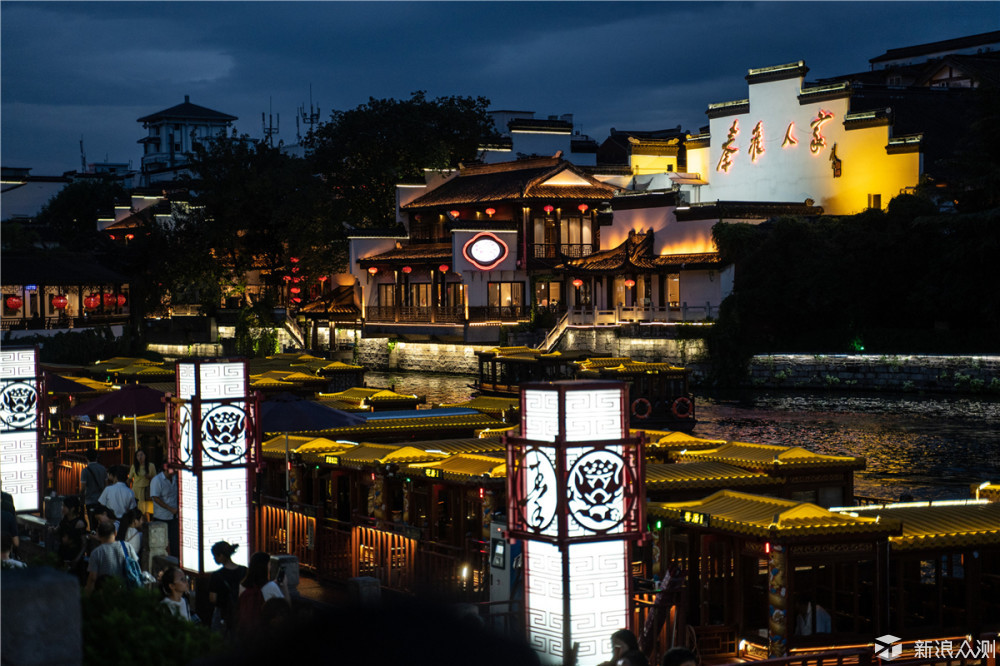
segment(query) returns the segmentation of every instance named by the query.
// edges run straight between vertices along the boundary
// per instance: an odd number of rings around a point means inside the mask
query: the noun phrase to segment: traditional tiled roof
[[[442,453],[431,452],[414,446],[404,446],[389,444],[362,443],[338,453],[341,465],[359,465],[394,462],[400,464],[426,462],[443,459],[446,455]]]
[[[149,122],[167,119],[188,119],[223,122],[238,120],[238,117],[223,113],[198,105],[189,102],[185,95],[185,102],[158,112],[137,119],[137,122]]]
[[[745,78],[749,84],[760,83],[779,80],[783,80],[791,78],[804,77],[809,70],[805,65],[804,61],[800,60],[796,62],[773,66],[750,69]]]
[[[444,404],[438,406],[446,408],[453,407],[474,409],[499,419],[505,412],[512,411],[519,411],[520,407],[520,401],[516,398],[511,398],[487,396],[480,396],[464,402]]]
[[[513,131],[539,132],[569,134],[572,134],[573,126],[572,122],[556,119],[514,118],[508,122],[508,130]]]
[[[54,286],[63,285],[99,285],[126,284],[130,280],[125,276],[98,264],[90,257],[78,254],[58,252],[32,253],[5,252],[0,267],[0,283],[6,286],[13,285],[33,284]]]
[[[647,463],[645,477],[647,490],[703,488],[710,487],[724,487],[731,488],[775,484],[775,479],[762,472],[754,472],[723,463],[705,461],[707,462],[677,463]]]
[[[923,44],[897,48],[888,50],[883,54],[870,59],[869,62],[873,64],[881,62],[916,56],[938,53],[946,51],[991,44],[1000,41],[1000,31],[993,31],[979,34]]]
[[[504,478],[506,474],[506,463],[504,458],[492,456],[469,454],[456,454],[442,460],[428,463],[416,463],[409,465],[407,469],[416,473],[426,474],[426,469],[439,470],[445,479],[459,481],[478,480],[483,477],[492,478]]]
[[[635,430],[630,430],[630,434],[641,432],[645,434],[647,446],[653,448],[666,448],[680,450],[693,450],[716,449],[720,446],[725,444],[726,440],[718,440],[701,438],[685,433],[677,431]]]
[[[709,104],[705,113],[710,119],[748,113],[750,109],[749,98]]]
[[[865,459],[851,456],[836,456],[816,453],[800,447],[789,447],[754,443],[730,442],[716,449],[671,453],[671,457],[677,460],[693,461],[698,460],[709,460],[726,463],[750,469],[767,469],[773,473],[793,468],[840,467],[850,469],[863,469],[866,463]]]
[[[749,494],[727,490],[721,490],[703,499],[689,502],[667,503],[649,502],[646,512],[651,516],[682,522],[699,524],[712,529],[758,537],[789,539],[794,537],[833,536],[843,537],[900,533],[899,522],[881,521],[873,517],[862,517],[830,511],[814,504]]]
[[[321,430],[310,430],[305,432],[333,439],[363,440],[367,438],[390,436],[402,438],[421,433],[433,433],[447,436],[457,430],[461,431],[503,426],[501,422],[481,413],[444,416],[387,418],[369,421],[364,424]]]
[[[299,455],[308,454],[315,456],[323,455],[348,449],[356,445],[352,443],[339,442],[325,438],[306,436],[288,435],[288,451]],[[282,434],[271,438],[263,442],[261,446],[262,455],[267,458],[285,458],[286,436]]]
[[[978,55],[950,55],[927,64],[926,68],[916,80],[913,85],[922,86],[929,85],[932,81],[932,77],[943,67],[950,67],[954,70],[960,72],[982,86],[1000,87],[1000,52]]]
[[[643,262],[648,260],[652,255],[653,233],[651,231],[644,233],[630,232],[628,238],[616,248],[595,252],[585,257],[569,260],[562,268],[568,271],[613,273],[632,272],[643,267]]]
[[[842,509],[844,514],[855,516],[902,522],[902,535],[890,536],[892,550],[904,550],[948,549],[987,545],[1000,547],[1000,504],[970,500],[969,503],[934,502],[909,503],[876,507],[857,507]]]
[[[353,285],[343,285],[334,287],[328,292],[318,299],[305,304],[300,309],[300,313],[314,315],[318,314],[325,315],[337,314],[346,315],[360,315],[360,310],[355,303],[355,294]]]
[[[506,201],[542,198],[556,200],[567,199],[608,200],[617,192],[617,188],[605,184],[583,172],[570,163],[558,158],[535,158],[521,161],[469,166],[462,169],[458,175],[404,206],[403,209],[419,209],[431,207],[489,203]],[[565,170],[570,170],[589,185],[543,185],[548,179]]]
[[[399,248],[394,248],[380,254],[370,256],[358,260],[360,267],[366,267],[378,263],[395,263],[409,261],[414,263],[448,261],[452,260],[452,243],[429,243],[427,244],[413,244],[405,245]]]

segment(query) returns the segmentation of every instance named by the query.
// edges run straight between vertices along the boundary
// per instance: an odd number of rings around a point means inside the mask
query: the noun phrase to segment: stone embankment
[[[755,356],[751,365],[748,386],[754,388],[779,389],[833,389],[853,391],[930,392],[1000,394],[1000,356],[861,355],[790,355]]]
[[[859,355],[757,355],[752,361],[745,387],[776,390],[812,390],[963,393],[1000,395],[1000,356]],[[395,341],[385,338],[360,339],[357,362],[370,369],[463,374],[475,375],[479,372],[475,351],[491,349],[493,345],[441,344]],[[692,383],[697,386],[703,383],[708,371],[703,341],[654,338],[625,338],[615,335],[614,330],[569,329],[559,345],[561,351],[586,350],[648,362],[666,362],[692,369]]]

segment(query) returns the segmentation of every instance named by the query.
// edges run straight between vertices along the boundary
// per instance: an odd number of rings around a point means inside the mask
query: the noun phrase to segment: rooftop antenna
[[[309,109],[308,114],[303,106],[298,107],[298,114],[296,117],[297,139],[300,143],[302,138],[300,128],[300,118],[302,125],[308,126],[307,133],[311,131],[313,126],[318,123],[321,113],[318,105],[314,108],[312,97],[312,87],[310,83],[309,90]]]
[[[81,173],[85,173],[87,168],[86,163],[86,157],[84,148],[84,144],[82,135],[79,143],[80,147],[81,169]]]
[[[274,145],[273,136],[279,132],[280,122],[280,114],[277,115],[277,124],[275,124],[275,117],[271,113],[271,108],[272,98],[269,97],[269,112],[266,114],[262,112],[262,124],[264,137],[271,147]]]

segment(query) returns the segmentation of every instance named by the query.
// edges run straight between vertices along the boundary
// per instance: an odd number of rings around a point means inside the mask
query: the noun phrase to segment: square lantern
[[[249,394],[245,361],[178,362],[176,374],[177,395],[168,402],[167,418],[169,435],[168,464],[178,470],[180,537],[180,563],[184,569],[203,573],[216,569],[210,547],[219,540],[239,545],[233,561],[246,565],[249,558],[252,541],[251,498],[254,478],[260,458],[260,435],[258,425],[259,397]]]
[[[606,381],[559,381],[521,384],[521,437],[507,437],[508,501],[508,538],[524,540],[525,613],[529,641],[546,663],[562,663],[567,650],[578,642],[578,664],[585,666],[610,659],[609,635],[627,625],[631,582],[627,542],[644,538],[645,514],[643,439],[628,436],[628,387],[625,383]]]
[[[40,509],[40,473],[39,442],[44,423],[44,410],[40,407],[44,391],[37,365],[37,351],[35,347],[16,348],[6,347],[0,351],[0,482],[4,491],[12,495],[16,512],[34,512]]]

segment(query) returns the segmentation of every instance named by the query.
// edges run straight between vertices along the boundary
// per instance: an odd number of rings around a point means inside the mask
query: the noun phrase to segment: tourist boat
[[[540,350],[527,347],[500,347],[489,350],[476,352],[479,368],[478,381],[472,388],[485,395],[517,397],[520,383],[531,381],[553,381],[569,379],[607,379],[627,382],[630,386],[630,403],[629,410],[632,427],[663,429],[690,432],[697,423],[694,398],[689,389],[690,370],[665,363],[648,363],[624,357],[610,357],[585,351],[544,353]]]

